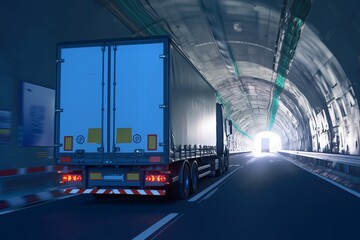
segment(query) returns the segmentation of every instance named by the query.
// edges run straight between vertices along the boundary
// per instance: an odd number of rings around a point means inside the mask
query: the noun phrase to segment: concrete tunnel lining
[[[356,140],[351,143],[349,137],[353,140],[359,137],[356,131],[356,122],[351,134],[346,134],[344,129],[350,126],[338,127],[336,131],[331,128],[333,120],[328,110],[329,99],[326,99],[327,92],[336,92],[338,88],[324,89],[324,86],[337,86],[341,88],[340,93],[345,99],[343,104],[341,100],[331,102],[333,106],[343,112],[345,108],[354,115],[349,119],[356,119],[358,107],[349,83],[341,68],[337,64],[329,65],[332,61],[337,62],[335,57],[314,31],[312,25],[306,22],[294,57],[294,61],[289,72],[289,76],[285,81],[285,87],[288,91],[280,97],[280,101],[294,99],[291,103],[282,103],[281,111],[277,117],[281,119],[275,124],[281,124],[273,129],[284,138],[292,139],[287,141],[289,145],[284,147],[291,149],[357,154]],[[188,20],[186,10],[192,13],[190,20],[193,24],[194,12],[202,10],[195,3],[193,6],[187,5],[187,9],[180,13],[173,10],[174,16],[169,16],[158,1],[151,1],[151,7],[158,15],[167,20],[171,29],[179,32],[173,32],[177,37],[183,26],[185,31],[180,33],[187,38],[181,39],[177,38],[183,48],[198,66],[209,81],[218,89],[226,104],[229,104],[230,114],[234,121],[239,123],[240,128],[251,135],[260,126],[256,122],[262,119],[248,113],[252,111],[243,107],[250,103],[251,109],[257,109],[251,96],[245,93],[247,101],[238,99],[244,92],[234,95],[233,87],[237,85],[235,81],[226,86],[219,87],[224,79],[231,81],[233,77],[220,77],[228,75],[225,70],[216,70],[222,67],[213,67],[211,71],[207,72],[204,66],[213,66],[210,60],[202,60],[201,56],[206,56],[210,48],[216,46],[207,42],[199,43],[195,46],[206,46],[207,52],[203,51],[199,48],[191,48],[188,41],[197,40],[193,31],[182,24]],[[245,17],[250,27],[255,23],[254,18],[258,19],[258,28],[266,29],[263,14],[256,15],[245,11],[238,13],[233,10],[237,6],[254,10],[260,10],[264,14],[264,9],[271,9],[269,15],[268,28],[274,28],[273,24],[279,22],[280,12],[265,4],[256,4],[236,3],[232,1],[223,1],[218,3],[223,21],[229,23],[237,17]],[[243,66],[247,63],[255,62],[264,67],[269,65],[263,55],[257,54],[255,49],[249,47],[247,54],[234,54],[239,71],[240,79],[247,77],[241,74],[248,69]],[[226,31],[220,30],[228,35],[224,38],[230,42],[239,41],[239,37],[231,28],[231,24],[226,24]],[[261,44],[260,40],[255,37],[254,31],[245,37],[247,41],[269,47],[268,43]],[[295,115],[297,126],[284,125],[288,118],[293,118]],[[338,135],[340,131],[342,147],[334,146],[333,141]],[[324,125],[321,119],[324,111],[328,124]],[[243,52],[232,43],[233,52]],[[347,109],[347,102],[351,102],[351,110]],[[203,30],[202,38],[207,35],[207,31]],[[172,28],[172,24],[180,26],[178,29]],[[310,85],[303,89],[304,81]],[[293,130],[284,132],[285,126]],[[257,88],[265,87],[260,83]],[[239,61],[246,63],[240,66]],[[263,111],[263,115],[267,115],[267,111]],[[199,22],[204,23],[203,17]],[[265,67],[269,72],[273,70]],[[267,79],[270,75],[261,78]],[[296,71],[300,69],[304,70],[302,72]],[[246,25],[242,24],[242,30]],[[222,58],[227,57],[223,53]],[[265,119],[262,125],[266,125]],[[184,14],[182,18],[179,14]],[[265,109],[264,106],[258,108]],[[213,49],[212,53],[217,52]],[[219,26],[215,27],[215,31]],[[216,72],[214,75],[210,74]]]

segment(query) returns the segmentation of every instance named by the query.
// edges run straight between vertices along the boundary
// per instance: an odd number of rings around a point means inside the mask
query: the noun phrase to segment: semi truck
[[[270,152],[270,139],[268,138],[262,138],[261,141],[261,152]]]
[[[91,194],[98,196],[105,194],[144,195],[170,195],[180,199],[186,199],[191,194],[197,191],[199,179],[209,175],[213,176],[220,175],[229,169],[229,138],[232,133],[232,122],[226,118],[221,104],[217,103],[215,91],[189,59],[171,39],[166,37],[154,37],[59,43],[57,47],[57,78],[55,120],[55,157],[57,164],[62,165],[61,182],[65,194]]]

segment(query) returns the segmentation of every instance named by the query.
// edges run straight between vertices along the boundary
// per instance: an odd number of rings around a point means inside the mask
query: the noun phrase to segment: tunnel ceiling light
[[[134,33],[134,35],[153,36],[163,36],[168,34],[164,28],[155,20],[148,13],[140,1],[128,1],[116,0],[112,1],[104,0],[99,0],[102,4],[114,14],[117,18],[128,26]]]
[[[280,95],[284,88],[287,75],[290,69],[304,23],[310,9],[312,1],[310,0],[302,0],[300,1],[287,1],[288,4],[285,7],[282,14],[282,19],[280,23],[279,31],[279,35],[277,45],[276,53],[274,57],[274,71],[276,74],[275,84],[269,109],[269,123],[268,128],[270,132],[273,127],[280,102]]]
[[[241,23],[239,22],[235,22],[233,25],[234,30],[237,32],[241,32],[242,30]]]

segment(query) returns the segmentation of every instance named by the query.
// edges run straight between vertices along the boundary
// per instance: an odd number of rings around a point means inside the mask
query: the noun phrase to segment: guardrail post
[[[345,170],[344,168],[346,174],[350,174],[350,171],[349,166],[347,163],[345,166]]]

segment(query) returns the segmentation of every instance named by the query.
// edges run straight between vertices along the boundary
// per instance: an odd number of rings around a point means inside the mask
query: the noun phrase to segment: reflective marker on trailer
[[[126,176],[126,180],[129,181],[139,181],[140,179],[140,174],[135,172],[136,173],[127,173]]]
[[[149,161],[152,163],[156,163],[161,162],[161,157],[159,156],[150,156]]]
[[[65,136],[64,139],[64,151],[72,151],[73,149],[73,136]]]
[[[102,194],[131,195],[139,195],[160,196],[165,196],[166,194],[166,190],[156,189],[158,190],[140,189],[100,189],[94,188],[90,189],[78,188],[66,188],[68,189],[63,189],[64,194]]]
[[[72,161],[72,157],[70,156],[61,156],[60,158],[60,162],[63,163],[71,162]]]
[[[102,173],[100,172],[90,172],[89,176],[90,180],[102,180]]]
[[[147,145],[147,149],[150,150],[157,150],[157,135],[155,134],[149,134],[147,137],[148,142]]]

